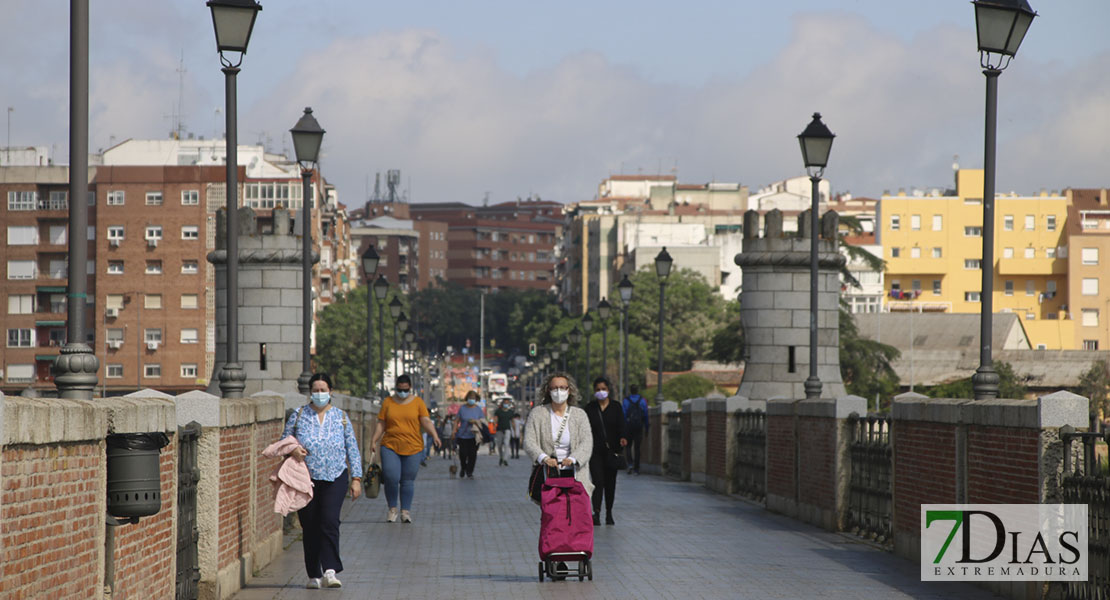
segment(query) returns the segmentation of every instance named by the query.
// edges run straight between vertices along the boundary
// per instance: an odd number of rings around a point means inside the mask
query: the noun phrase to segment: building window
[[[194,379],[197,375],[197,364],[188,364],[184,363],[180,365],[180,377],[185,378]]]
[[[147,192],[145,196],[145,201],[146,205],[151,206],[159,206],[163,205],[163,197],[162,192]]]
[[[146,263],[146,268],[145,273],[149,275],[161,275],[163,271],[162,268],[162,261],[158,260],[147,260]]]
[[[163,230],[161,226],[147,226],[145,230],[145,240],[161,240],[163,236]]]
[[[932,285],[932,293],[935,295],[942,295],[942,287],[941,280],[933,280]]]
[[[1045,254],[1046,258],[1048,258],[1052,259],[1056,258],[1056,248],[1054,247],[1050,247],[1045,249]]]
[[[1013,231],[1014,227],[1014,215],[1005,215],[1003,221],[1003,227],[1005,231]]]
[[[1083,265],[1099,265],[1099,250],[1096,246],[1095,248],[1081,248],[1081,260]]]
[[[891,254],[892,258],[899,258],[900,256],[900,248],[898,247],[892,247],[891,250]]]
[[[1081,324],[1085,327],[1097,327],[1099,324],[1099,309],[1093,309],[1085,308],[1081,310]]]
[[[181,204],[184,206],[194,206],[199,205],[199,190],[183,190],[181,193]]]
[[[182,262],[181,273],[184,274],[198,274],[198,261],[192,260],[186,260]]]
[[[964,269],[975,270],[981,269],[981,259],[964,259]]]
[[[982,233],[982,228],[979,226],[965,226],[964,231],[965,237],[981,237]]]
[[[900,230],[900,215],[891,215],[890,220],[890,228],[892,231],[896,231]]]
[[[1003,253],[1002,257],[1005,259],[1012,259],[1014,255],[1014,248],[1010,247],[1003,248]]]
[[[1081,286],[1081,295],[1090,295],[1097,296],[1099,292],[1099,278],[1083,278]]]
[[[198,294],[181,294],[181,309],[194,309],[198,308]]]
[[[1014,281],[1010,280],[1006,280],[1004,283],[1004,295],[1009,296],[1014,296]]]
[[[7,241],[8,245],[37,245],[39,242],[39,229],[35,226],[8,226],[7,231]]]
[[[1024,258],[1031,259],[1035,258],[1035,249],[1031,247],[1024,248]]]
[[[1035,231],[1035,215],[1025,215],[1024,220],[1024,229],[1027,231]]]
[[[917,231],[921,229],[921,219],[920,215],[911,215],[911,230]]]
[[[37,267],[35,261],[31,260],[9,260],[7,263],[7,279],[12,280],[18,280],[33,279],[37,277]]]
[[[107,192],[107,200],[106,204],[109,206],[121,206],[125,204],[125,193],[121,190]]]
[[[198,329],[192,328],[185,328],[181,330],[180,341],[183,344],[194,344],[198,343]]]
[[[144,378],[157,378],[161,377],[161,368],[160,364],[144,364]]]
[[[107,272],[110,275],[120,275],[124,274],[124,261],[108,261]]]
[[[911,281],[911,288],[916,294],[920,294],[922,288],[921,284],[921,280],[915,279]]]
[[[1036,295],[1035,282],[1034,280],[1026,280],[1025,292],[1026,296],[1032,296]]]
[[[1046,294],[1050,294],[1054,296],[1057,290],[1057,284],[1055,280],[1047,280],[1046,283]]]
[[[911,248],[911,258],[920,258],[921,254],[920,250],[920,247],[916,247]]]
[[[34,295],[8,295],[8,314],[34,314]]]
[[[162,343],[162,330],[159,328],[149,328],[144,330],[144,343]]]
[[[125,228],[122,226],[109,226],[107,229],[107,238],[110,240],[123,240],[125,237]]]
[[[933,247],[932,250],[932,257],[935,258],[942,258],[942,248],[940,247]]]
[[[106,368],[106,374],[107,378],[122,378],[124,374],[122,364],[108,364]]]
[[[32,347],[34,344],[34,330],[27,328],[15,328],[7,330],[7,347],[12,348],[19,348]]]
[[[1046,215],[1046,227],[1047,231],[1056,231],[1056,215]]]
[[[162,294],[145,294],[144,299],[144,308],[147,309],[157,310],[162,308]]]
[[[965,302],[980,302],[980,293],[978,290],[973,292],[964,292],[964,298]]]
[[[67,235],[68,225],[51,225],[49,231],[49,243],[53,245],[65,245],[67,242]]]
[[[1098,340],[1083,340],[1083,350],[1098,350]]]
[[[195,240],[199,239],[199,228],[196,226],[182,226],[181,231],[181,239],[186,240]]]
[[[933,215],[932,220],[932,227],[933,231],[941,231],[943,228],[943,219],[942,215]]]
[[[8,191],[8,211],[28,211],[35,210],[37,202],[37,192],[33,191]]]

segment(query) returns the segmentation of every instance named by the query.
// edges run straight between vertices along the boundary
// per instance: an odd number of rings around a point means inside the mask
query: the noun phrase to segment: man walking
[[[512,403],[510,398],[504,398],[494,415],[497,426],[495,441],[499,458],[499,466],[507,466],[508,462],[505,458],[505,452],[506,440],[511,434],[513,423],[513,419],[519,415],[512,409]]]
[[[630,395],[622,400],[622,407],[625,418],[628,443],[626,450],[628,454],[629,474],[640,474],[641,443],[643,438],[647,433],[649,428],[649,417],[647,401],[639,393],[638,385],[632,384],[630,388]]]

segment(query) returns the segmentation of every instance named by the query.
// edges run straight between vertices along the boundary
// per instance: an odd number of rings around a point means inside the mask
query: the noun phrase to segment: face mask
[[[316,392],[311,394],[311,400],[314,405],[318,407],[323,407],[327,405],[330,401],[330,393],[326,392]]]
[[[397,390],[397,396],[402,399],[407,398],[410,392],[409,390]]]
[[[600,390],[595,392],[595,397],[599,400],[603,400],[607,398],[608,396],[608,391],[604,390]]]
[[[471,406],[475,405],[477,401],[473,398],[468,398],[467,400],[467,404]]]
[[[557,404],[562,404],[566,403],[569,397],[569,390],[561,390],[557,389],[551,391],[551,397],[553,402]]]

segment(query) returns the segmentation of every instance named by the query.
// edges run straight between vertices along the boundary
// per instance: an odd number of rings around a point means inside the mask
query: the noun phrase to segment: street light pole
[[[625,273],[618,285],[619,296],[621,301],[621,331],[622,341],[621,364],[620,368],[621,374],[621,389],[622,399],[628,392],[627,388],[629,379],[628,366],[628,355],[627,312],[632,297],[633,285]]]
[[[585,333],[586,350],[585,361],[585,378],[582,383],[586,384],[589,382],[591,375],[590,369],[591,365],[591,355],[590,350],[591,332],[593,324],[593,319],[587,309],[587,311],[582,318],[582,326]]]
[[[380,395],[383,400],[385,395],[384,380],[384,322],[383,309],[385,306],[385,299],[388,293],[389,285],[385,275],[381,274],[375,282],[373,286],[373,292],[377,301],[378,309],[378,332],[379,350],[378,359],[379,385]]]
[[[312,109],[306,107],[302,116],[290,131],[293,141],[296,158],[302,169],[302,211],[301,215],[302,233],[302,372],[298,379],[298,390],[303,394],[308,395],[310,391],[310,380],[312,376],[311,357],[312,302],[311,298],[312,282],[312,255],[311,210],[312,206],[311,183],[313,164],[318,162],[319,151],[325,131],[320,126],[312,114]]]
[[[1033,19],[1037,16],[1026,0],[974,0],[977,34],[983,72],[986,78],[984,173],[982,245],[980,304],[980,365],[972,378],[974,400],[990,400],[998,397],[1000,379],[993,366],[992,340],[994,253],[994,224],[996,160],[997,94],[998,77],[1016,53]]]
[[[665,286],[673,261],[673,260],[664,246],[655,259],[655,266],[657,275],[660,281],[658,325],[659,323],[657,363],[657,386],[655,399],[657,407],[664,401],[663,388],[663,354],[664,332],[664,308]]]
[[[605,376],[607,372],[607,337],[608,321],[611,311],[611,306],[604,296],[597,306],[597,310],[601,323],[603,338],[603,348],[601,358],[601,366],[600,375]]]
[[[395,322],[394,347],[394,381],[396,386],[396,379],[401,373],[403,366],[403,348],[399,354],[396,338],[399,329],[403,336],[408,327],[409,321],[406,314],[403,311]]]
[[[801,147],[804,163],[809,173],[811,185],[810,244],[810,308],[809,331],[809,374],[804,383],[806,399],[820,399],[822,384],[817,373],[818,359],[818,292],[819,288],[818,261],[820,181],[824,171],[835,135],[822,123],[820,113],[814,113],[812,120],[803,132],[797,136]]]
[[[375,294],[373,277],[377,270],[380,259],[372,242],[367,244],[367,250],[362,254],[361,258],[366,286],[367,302],[366,306],[367,312],[366,318],[367,372],[367,397],[371,396],[374,390],[373,363],[373,343],[372,312]]]

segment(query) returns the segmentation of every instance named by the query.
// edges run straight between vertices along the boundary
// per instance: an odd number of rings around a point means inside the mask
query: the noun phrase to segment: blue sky
[[[419,1],[399,2],[267,0],[259,17],[239,83],[240,142],[264,141],[276,152],[289,146],[286,131],[309,104],[326,130],[323,169],[348,205],[358,205],[374,172],[400,167],[416,201],[501,201],[532,193],[565,202],[592,198],[598,182],[612,172],[676,172],[683,182],[734,181],[756,188],[802,172],[795,137],[817,110],[838,136],[827,174],[835,189],[872,197],[900,187],[949,185],[954,154],[967,167],[982,166],[983,83],[975,47],[973,9],[967,0],[844,0],[528,3],[492,1]],[[1043,188],[1110,186],[1105,167],[1110,153],[1110,37],[1103,34],[1110,8],[1106,0],[1033,1],[1040,15],[1000,85],[999,190],[1033,192]],[[210,137],[222,131],[222,81],[208,12],[201,0],[93,2],[90,147],[95,150],[130,137],[163,137],[171,128],[179,87],[178,62],[184,62],[184,123],[189,132]],[[0,41],[5,104],[12,107],[12,144],[52,145],[62,161],[66,155],[67,3],[8,0],[7,21],[22,25]]]

